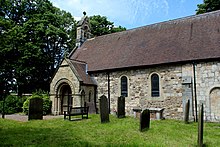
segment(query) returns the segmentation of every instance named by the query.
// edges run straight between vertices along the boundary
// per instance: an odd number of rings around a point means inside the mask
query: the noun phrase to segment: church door
[[[67,111],[69,106],[70,108],[72,105],[72,94],[71,89],[69,85],[64,85],[62,86],[61,95],[61,114],[63,114],[63,111]]]

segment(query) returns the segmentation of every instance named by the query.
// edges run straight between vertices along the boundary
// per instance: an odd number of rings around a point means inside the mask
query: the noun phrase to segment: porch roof
[[[83,84],[90,85],[96,85],[96,83],[88,73],[87,75],[86,66],[87,66],[86,63],[80,62],[81,61],[72,60],[68,59],[69,65],[70,65],[73,70],[74,68],[75,75],[76,73],[78,77],[81,82],[83,82]]]

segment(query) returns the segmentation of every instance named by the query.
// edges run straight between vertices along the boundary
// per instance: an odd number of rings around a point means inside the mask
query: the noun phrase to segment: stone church
[[[190,119],[196,119],[198,114],[199,105],[204,103],[204,119],[207,121],[220,121],[220,11],[215,11],[209,13],[181,18],[154,24],[117,33],[110,34],[97,37],[92,37],[90,30],[89,19],[85,14],[78,23],[77,30],[77,40],[76,47],[70,54],[68,58],[63,59],[50,84],[50,97],[53,103],[52,110],[52,114],[62,114],[65,109],[69,106],[79,106],[90,105],[90,112],[99,112],[99,106],[98,99],[103,95],[107,96],[109,103],[109,112],[117,111],[117,99],[120,95],[125,97],[125,103],[126,115],[134,115],[134,108],[142,109],[149,108],[153,110],[163,110],[163,118],[182,119],[184,114],[186,101],[190,101]]]

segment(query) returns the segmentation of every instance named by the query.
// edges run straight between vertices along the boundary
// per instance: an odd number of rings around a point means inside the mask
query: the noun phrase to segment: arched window
[[[86,95],[84,90],[82,90],[81,93],[81,107],[84,106],[85,106],[85,95]]]
[[[128,95],[128,86],[127,77],[126,76],[122,76],[121,79],[121,95],[125,97],[129,96]]]
[[[159,83],[159,76],[156,74],[152,74],[151,77],[151,96],[154,97],[159,97],[160,96]]]
[[[91,102],[92,91],[89,91],[89,102]]]

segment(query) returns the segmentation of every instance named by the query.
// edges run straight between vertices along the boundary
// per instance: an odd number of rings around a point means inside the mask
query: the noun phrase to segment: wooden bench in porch
[[[88,113],[89,107],[69,107],[67,111],[64,111],[64,120],[67,119],[67,115],[68,117],[68,119],[71,120],[71,116],[77,116],[81,115],[83,120],[83,118],[89,119],[88,118]]]

